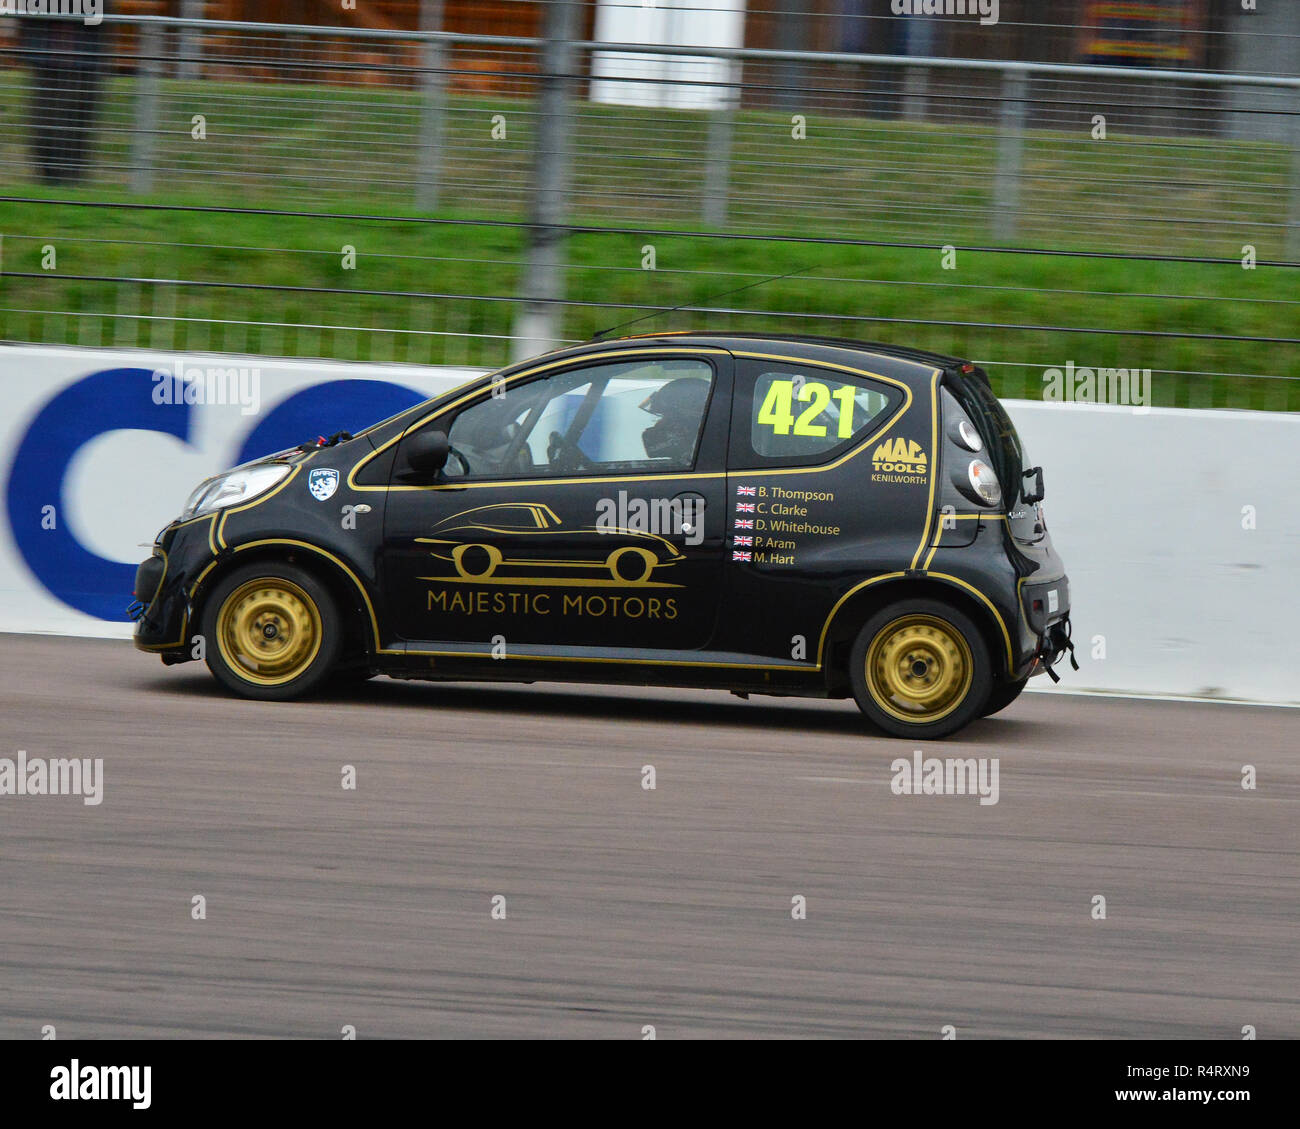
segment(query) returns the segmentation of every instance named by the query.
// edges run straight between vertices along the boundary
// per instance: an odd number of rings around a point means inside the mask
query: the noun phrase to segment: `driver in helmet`
[[[643,431],[643,444],[648,457],[656,459],[669,459],[676,465],[689,465],[693,459],[695,446],[709,393],[709,381],[693,377],[682,377],[663,384],[640,404],[640,409],[655,417],[655,422]]]

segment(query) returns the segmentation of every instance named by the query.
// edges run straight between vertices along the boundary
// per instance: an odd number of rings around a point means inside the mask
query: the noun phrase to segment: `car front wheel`
[[[311,574],[293,565],[268,562],[243,566],[221,580],[206,601],[203,615],[206,661],[213,675],[229,690],[242,697],[264,700],[286,700],[307,694],[322,686],[336,665],[342,646],[342,626],[337,608],[327,589]]]
[[[895,736],[923,739],[948,736],[981,715],[992,689],[992,671],[987,647],[976,625],[959,610],[937,600],[907,600],[882,610],[865,623],[851,650],[850,681],[859,708],[877,727]]]

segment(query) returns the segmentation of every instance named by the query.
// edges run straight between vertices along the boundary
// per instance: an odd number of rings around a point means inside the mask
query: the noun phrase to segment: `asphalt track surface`
[[[201,664],[168,669],[121,643],[0,634],[0,757],[104,757],[104,802],[94,808],[71,796],[0,796],[0,1037],[36,1038],[51,1023],[60,1037],[336,1037],[350,1023],[361,1037],[640,1037],[647,1023],[662,1037],[937,1037],[951,1023],[960,1037],[1239,1037],[1248,1024],[1262,1037],[1300,1037],[1300,715],[1294,710],[1033,694],[926,755],[999,758],[1000,800],[892,794],[890,762],[913,754],[911,743],[865,734],[852,703],[729,697],[723,693],[558,686],[457,686],[379,681],[312,703],[257,705],[223,697]],[[344,764],[357,767],[356,791],[340,787]],[[191,920],[193,895],[206,897],[207,920]],[[1245,764],[1258,770],[1258,790],[1240,787]],[[807,920],[791,918],[793,896],[807,898]],[[496,894],[506,896],[506,920],[490,916]],[[1094,895],[1106,897],[1106,920],[1092,919]],[[646,764],[656,768],[656,789],[641,787]]]

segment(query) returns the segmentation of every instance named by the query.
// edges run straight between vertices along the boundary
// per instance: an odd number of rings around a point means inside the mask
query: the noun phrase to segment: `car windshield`
[[[354,434],[353,438],[369,437],[373,432],[401,418],[410,414],[413,420],[420,418],[431,409],[433,405],[450,394],[460,390],[467,384],[480,378],[473,377],[434,397],[421,403],[405,408],[392,415],[374,423]]]

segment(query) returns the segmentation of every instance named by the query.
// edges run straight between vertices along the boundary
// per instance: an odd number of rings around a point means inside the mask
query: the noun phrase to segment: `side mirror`
[[[403,443],[402,447],[405,460],[410,469],[421,476],[434,477],[446,464],[449,456],[450,446],[448,435],[441,431],[424,431]]]
[[[1043,473],[1041,467],[1035,467],[1024,472],[1024,478],[1035,477],[1035,484],[1032,490],[1028,489],[1023,490],[1022,499],[1027,504],[1035,504],[1042,501],[1045,496],[1044,492]]]

